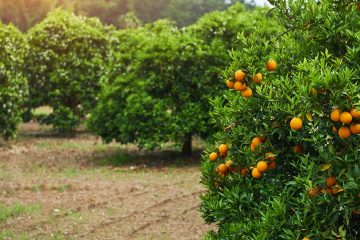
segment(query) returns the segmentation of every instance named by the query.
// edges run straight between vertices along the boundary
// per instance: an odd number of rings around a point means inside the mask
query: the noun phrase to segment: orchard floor
[[[200,203],[199,196],[204,190],[200,183],[199,157],[185,161],[173,151],[163,151],[149,154],[139,151],[133,146],[120,146],[116,144],[102,145],[101,140],[85,132],[79,133],[72,137],[52,136],[47,130],[35,124],[24,124],[21,129],[19,138],[0,148],[0,239],[154,239],[158,240],[165,239],[199,239],[210,228],[204,224],[198,211]]]

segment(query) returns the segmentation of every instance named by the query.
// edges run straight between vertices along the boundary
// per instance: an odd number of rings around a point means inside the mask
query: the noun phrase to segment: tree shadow
[[[200,166],[202,149],[195,149],[192,157],[184,157],[180,151],[170,150],[163,150],[147,151],[141,150],[133,151],[129,151],[122,149],[118,149],[114,151],[101,152],[102,153],[88,160],[88,164],[94,166],[101,166],[124,167],[129,167],[134,170],[136,169],[149,168],[177,167],[183,167]]]

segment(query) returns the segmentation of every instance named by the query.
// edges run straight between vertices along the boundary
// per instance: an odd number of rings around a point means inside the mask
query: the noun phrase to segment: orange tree
[[[250,36],[239,35],[238,51],[231,52],[233,62],[224,73],[229,87],[237,90],[230,89],[224,96],[217,97],[212,101],[213,109],[211,117],[218,130],[214,137],[214,142],[208,145],[204,155],[202,170],[202,181],[209,190],[202,196],[201,210],[206,223],[218,223],[218,230],[209,232],[205,239],[360,239],[360,86],[359,70],[360,50],[359,46],[360,14],[360,6],[353,1],[326,0],[322,1],[274,1],[272,12],[276,13],[279,19],[279,24],[286,29],[282,34],[271,37],[264,37],[262,31],[256,31]]]
[[[6,139],[15,136],[18,123],[21,121],[21,116],[23,108],[23,101],[27,94],[27,82],[23,74],[23,70],[24,56],[27,49],[27,45],[24,37],[20,31],[11,25],[6,26],[0,23],[0,135]]]
[[[97,107],[92,113],[88,125],[91,130],[102,137],[106,141],[116,140],[122,143],[135,142],[141,147],[152,149],[170,141],[177,143],[185,155],[191,155],[191,140],[194,135],[205,137],[209,134],[210,128],[208,113],[211,104],[205,104],[222,89],[220,69],[224,68],[229,60],[227,49],[230,43],[236,41],[237,31],[244,31],[247,35],[251,31],[252,23],[246,20],[252,15],[257,16],[260,10],[248,13],[242,5],[236,5],[237,12],[233,8],[224,12],[218,12],[207,15],[196,25],[183,29],[178,28],[168,21],[159,21],[153,24],[149,24],[142,28],[121,30],[117,33],[118,42],[112,49],[110,69],[111,74],[110,81],[104,85]],[[230,16],[236,17],[240,12],[248,17],[238,19],[239,25],[230,25]],[[265,32],[277,32],[269,25],[275,22],[274,18],[269,17],[267,21],[269,28]],[[258,21],[255,17],[253,21]]]
[[[94,106],[96,103],[96,96],[100,88],[100,83],[107,76],[105,71],[106,59],[108,53],[109,39],[108,34],[112,29],[103,26],[98,19],[78,16],[68,12],[60,10],[56,10],[48,15],[46,19],[28,31],[27,38],[30,50],[26,56],[25,69],[29,83],[29,88],[30,95],[29,108],[35,108],[42,105],[48,105],[54,108],[54,113],[45,121],[53,125],[54,129],[60,131],[70,131],[74,129]]]

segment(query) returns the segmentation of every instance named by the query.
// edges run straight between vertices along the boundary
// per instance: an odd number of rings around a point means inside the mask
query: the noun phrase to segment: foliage
[[[204,155],[202,182],[207,186],[208,192],[202,196],[201,210],[204,218],[208,223],[217,223],[219,227],[218,231],[209,233],[206,239],[304,239],[359,239],[360,173],[360,135],[354,133],[348,138],[340,138],[338,131],[340,127],[350,125],[330,120],[330,114],[334,108],[339,108],[344,112],[356,108],[360,111],[359,50],[359,11],[354,1],[338,1],[334,0],[318,1],[275,1],[273,11],[278,15],[279,21],[286,29],[282,35],[265,36],[260,29],[248,36],[241,34],[237,46],[238,50],[231,53],[233,62],[224,73],[225,77],[233,80],[235,71],[241,69],[247,73],[246,84],[253,90],[253,96],[249,98],[242,97],[241,93],[232,90],[221,96],[216,97],[213,101],[212,119],[218,130],[214,136],[216,141],[209,145]],[[269,156],[276,157],[276,169],[265,171],[259,180],[251,176],[259,161],[264,160],[270,165],[272,161]],[[222,142],[230,146],[226,157],[220,157],[215,161],[210,161],[209,156]],[[289,124],[294,117],[301,117],[303,125],[299,130],[292,130]],[[278,63],[277,71],[267,71],[264,64],[270,59],[275,59]],[[216,172],[220,164],[228,161],[232,160],[223,175]],[[263,81],[259,84],[253,83],[250,78],[259,72],[263,74]],[[251,146],[254,138],[262,136],[267,138],[259,145]],[[360,119],[354,117],[351,123],[358,124]],[[301,147],[294,150],[296,144]]]
[[[44,105],[49,105],[54,109],[53,118],[52,116],[54,128],[69,131],[73,129],[79,121],[85,117],[88,112],[96,103],[96,98],[97,94],[100,89],[100,82],[106,78],[106,59],[108,52],[109,39],[108,34],[111,29],[105,27],[96,19],[74,16],[76,15],[60,10],[53,12],[42,22],[29,31],[27,38],[31,50],[26,57],[26,71],[30,87],[30,97],[29,107],[34,108]]]
[[[12,23],[24,32],[44,19],[48,13],[59,7],[66,10],[72,11],[77,14],[92,17],[97,17],[105,24],[111,24],[120,27],[124,27],[122,20],[127,13],[132,12],[143,22],[152,22],[156,20],[166,18],[176,22],[178,26],[185,26],[193,23],[205,13],[217,10],[225,10],[228,6],[238,2],[244,2],[241,0],[232,0],[228,1],[218,0],[208,0],[204,1],[192,0],[140,0],[73,0],[0,0],[0,20],[5,23]]]
[[[22,34],[12,25],[6,26],[0,23],[0,136],[4,137],[5,139],[10,138],[15,136],[18,123],[21,121],[21,116],[23,109],[23,101],[27,94],[27,83],[22,72],[22,68],[27,47],[25,40]]]
[[[238,30],[229,28],[237,25],[226,24],[224,31],[222,23],[227,23],[230,17],[240,14],[236,9],[244,11],[244,7],[240,5],[223,13],[219,12],[205,17],[206,20],[200,20],[199,24],[205,28],[202,32],[209,32],[213,29],[222,28],[222,34],[213,35],[201,34],[200,27],[194,26],[184,29],[179,29],[170,22],[166,21],[159,21],[153,24],[149,24],[142,28],[136,29],[120,30],[117,36],[118,40],[111,52],[110,77],[111,81],[105,85],[97,106],[88,124],[90,129],[107,141],[116,140],[122,143],[135,142],[141,147],[152,148],[159,146],[165,142],[171,141],[183,146],[183,152],[191,152],[191,139],[192,135],[208,136],[211,130],[208,115],[209,107],[208,100],[220,92],[222,88],[220,69],[226,66],[229,59],[226,47],[236,40],[236,32],[240,30],[250,34],[252,23],[247,24],[243,23]],[[274,22],[270,16],[262,21]],[[274,28],[269,28],[268,34],[275,32]],[[264,13],[255,10],[254,15]],[[244,17],[238,21],[248,21]],[[228,32],[235,33],[227,36]]]

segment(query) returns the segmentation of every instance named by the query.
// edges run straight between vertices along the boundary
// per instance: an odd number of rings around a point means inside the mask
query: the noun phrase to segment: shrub
[[[103,26],[97,19],[78,16],[61,10],[56,10],[48,15],[48,17],[29,31],[27,38],[30,48],[30,50],[26,57],[26,72],[29,80],[31,101],[28,107],[33,108],[44,105],[48,105],[54,108],[53,116],[49,119],[58,119],[52,123],[55,129],[60,129],[64,131],[72,131],[77,125],[96,104],[96,98],[97,94],[100,89],[100,84],[106,77],[106,59],[108,52],[108,44],[109,40],[108,33],[112,29]],[[67,118],[71,115],[71,123],[70,125]],[[61,116],[66,117],[62,121]],[[66,114],[63,113],[66,108]]]
[[[179,29],[170,22],[166,21],[159,21],[138,29],[120,30],[117,35],[119,44],[115,45],[112,51],[111,80],[104,88],[100,97],[98,105],[93,113],[88,125],[92,130],[106,141],[116,140],[122,143],[135,142],[141,147],[152,149],[166,142],[171,141],[182,147],[184,155],[191,155],[191,142],[192,136],[197,135],[205,138],[210,134],[211,128],[208,115],[209,108],[208,99],[223,91],[222,89],[220,69],[226,66],[229,59],[227,46],[236,40],[235,30],[227,29],[228,15],[235,15],[235,11],[231,8],[226,14],[221,12],[208,15],[195,26],[191,26],[187,29]],[[241,29],[249,35],[251,24],[245,26],[241,25]],[[206,34],[221,28],[221,34],[215,36]],[[229,31],[233,33],[230,37],[225,36]],[[245,10],[240,4],[236,7]],[[269,16],[269,22],[273,21]],[[127,38],[127,42],[122,40]]]
[[[328,0],[322,1],[308,0],[305,5],[302,1],[271,1],[275,7],[272,11],[278,14],[279,21],[286,29],[285,33],[269,38],[259,31],[250,36],[239,35],[238,51],[232,53],[233,63],[224,73],[225,77],[235,82],[234,75],[236,70],[243,70],[247,75],[245,80],[247,87],[252,89],[252,97],[243,97],[241,92],[232,90],[212,101],[214,107],[211,116],[218,129],[213,143],[209,144],[204,155],[202,181],[209,190],[202,197],[201,211],[207,223],[218,223],[218,231],[211,231],[205,239],[360,239],[360,216],[360,184],[360,138],[358,129],[359,119],[356,110],[360,111],[359,50],[359,11],[355,2]],[[334,109],[339,109],[343,112],[352,112],[351,126],[348,114],[337,116],[336,112],[331,114]],[[217,148],[221,144],[227,144],[229,150],[221,154]],[[278,63],[275,71],[266,70],[274,67],[273,62],[265,65],[271,58]],[[263,77],[259,84],[253,76],[260,72]]]
[[[27,47],[24,37],[18,29],[11,25],[6,26],[0,23],[0,135],[6,139],[9,138],[14,137],[16,134],[17,127],[21,120],[21,115],[23,111],[23,101],[27,94],[27,83],[25,78],[23,75],[23,70],[22,68],[25,54]]]

